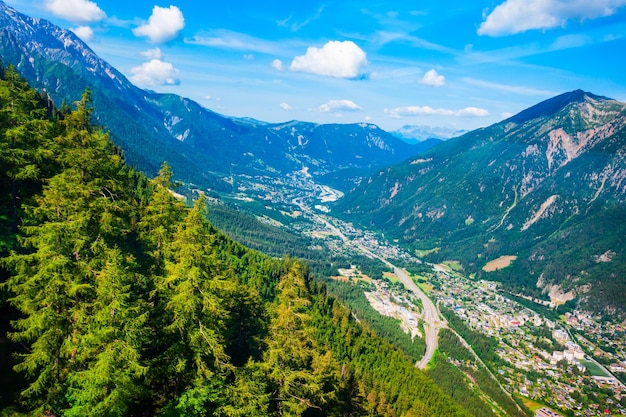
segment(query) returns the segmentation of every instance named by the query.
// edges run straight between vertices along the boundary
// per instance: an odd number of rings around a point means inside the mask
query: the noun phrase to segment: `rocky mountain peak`
[[[552,116],[571,104],[578,103],[605,101],[615,101],[607,97],[599,96],[579,89],[573,91],[567,92],[551,98],[537,104],[509,118],[505,122],[512,122],[518,124],[522,124],[528,121],[539,118]]]

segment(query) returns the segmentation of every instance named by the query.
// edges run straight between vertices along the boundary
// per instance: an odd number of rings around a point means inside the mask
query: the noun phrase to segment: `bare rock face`
[[[534,295],[563,302],[577,295],[586,307],[605,311],[616,306],[626,312],[626,300],[616,294],[626,294],[626,103],[576,90],[542,102],[504,121],[448,140],[412,160],[376,173],[340,201],[336,211],[355,221],[377,229],[419,251],[432,251],[426,260],[437,262],[448,259],[460,260],[466,270]],[[488,262],[507,255],[517,256],[510,266],[493,271],[482,269]],[[538,289],[535,284],[541,275],[545,282]]]

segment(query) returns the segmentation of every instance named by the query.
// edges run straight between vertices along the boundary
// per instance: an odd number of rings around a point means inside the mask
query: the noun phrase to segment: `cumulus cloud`
[[[484,117],[489,116],[489,112],[486,110],[481,108],[473,107],[467,107],[465,108],[460,110],[454,111],[454,115],[458,117]]]
[[[162,61],[159,59],[152,59],[148,62],[144,63],[140,66],[131,68],[132,75],[131,80],[134,83],[142,87],[150,87],[166,85],[178,85],[180,82],[178,76],[179,76],[179,72],[171,63]]]
[[[432,115],[443,116],[466,117],[484,117],[490,115],[487,110],[475,107],[467,107],[463,109],[457,110],[438,108],[433,108],[429,106],[408,106],[404,107],[399,107],[392,109],[385,109],[384,112],[394,118],[399,118],[407,116],[415,116]]]
[[[572,19],[581,20],[592,19],[611,15],[615,13],[618,8],[626,5],[626,0],[506,0],[489,13],[478,29],[478,35],[499,36],[514,34],[534,29],[547,29],[565,26],[567,21]]]
[[[163,8],[158,6],[154,6],[152,13],[147,23],[132,30],[135,36],[143,36],[147,37],[154,43],[161,43],[175,38],[185,25],[185,21],[182,12],[178,7],[172,5],[168,8]]]
[[[340,99],[342,100],[331,100],[326,103],[319,106],[317,110],[320,112],[325,112],[348,111],[359,111],[363,109],[351,100]]]
[[[77,36],[83,40],[83,41],[88,42],[92,41],[94,38],[94,33],[90,26],[80,26],[73,29],[72,30]]]
[[[283,71],[283,65],[282,61],[278,59],[274,59],[271,64],[272,68],[273,68],[279,71]]]
[[[437,73],[436,69],[432,69],[427,71],[424,75],[420,81],[420,83],[431,86],[436,87],[440,87],[445,85],[445,77]]]
[[[160,48],[153,48],[155,49],[151,49],[141,52],[140,51],[140,55],[148,59],[155,59],[160,60],[163,58],[163,54]]]
[[[287,103],[283,102],[279,105],[283,110],[288,111],[292,110],[292,106]]]
[[[94,22],[102,20],[107,17],[106,16],[105,12],[94,2],[87,0],[46,0],[45,7],[55,15],[63,18],[69,21],[79,23]]]
[[[295,57],[288,68],[292,71],[299,71],[340,78],[356,78],[362,75],[363,68],[367,63],[366,53],[352,41],[329,41],[321,48],[313,47],[309,47],[304,55]]]

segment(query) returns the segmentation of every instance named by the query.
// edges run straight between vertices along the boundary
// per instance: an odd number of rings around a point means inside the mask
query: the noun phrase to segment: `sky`
[[[76,33],[99,55],[141,88],[188,97],[216,112],[233,117],[248,117],[267,122],[298,120],[320,123],[373,123],[391,132],[405,125],[434,126],[469,130],[490,125],[551,97],[577,88],[626,102],[626,0],[468,0],[430,1],[332,0],[323,1],[235,0],[168,0],[157,4],[152,0],[4,0],[20,12],[45,19]]]

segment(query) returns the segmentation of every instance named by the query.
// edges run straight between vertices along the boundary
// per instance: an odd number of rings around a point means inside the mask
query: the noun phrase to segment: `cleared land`
[[[517,256],[508,255],[502,256],[487,263],[482,269],[486,272],[492,272],[496,270],[508,267],[511,263],[513,261],[517,259]]]
[[[580,364],[581,363],[586,366],[587,369],[589,373],[593,376],[605,377],[609,377],[610,375],[606,373],[603,369],[594,362],[585,360],[580,360]]]

